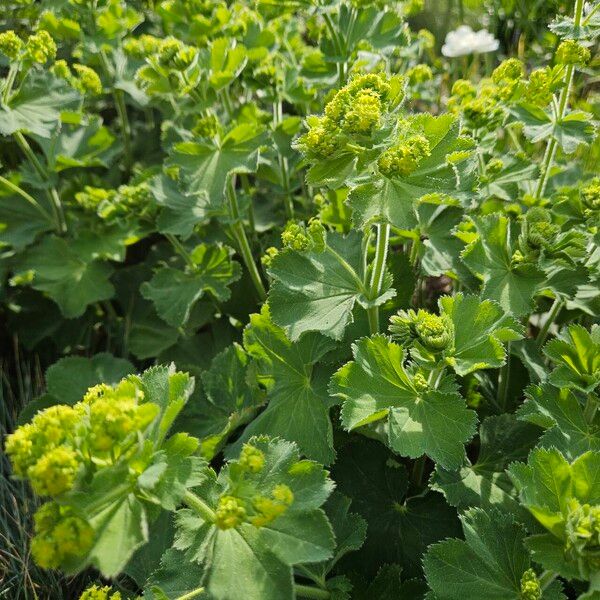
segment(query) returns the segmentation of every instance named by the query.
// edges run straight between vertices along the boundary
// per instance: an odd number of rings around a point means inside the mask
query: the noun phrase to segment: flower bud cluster
[[[79,600],[122,600],[121,592],[117,591],[113,591],[112,587],[107,586],[99,587],[96,585],[92,585],[85,590],[81,595]]]
[[[80,207],[87,211],[96,212],[99,217],[105,220],[110,220],[117,217],[123,216],[152,217],[157,207],[147,181],[136,185],[120,185],[117,190],[85,186],[83,190],[75,194],[75,200]]]
[[[393,337],[399,341],[402,346],[410,348],[416,342],[428,350],[434,352],[441,351],[450,346],[454,338],[454,328],[451,320],[446,314],[436,315],[422,309],[415,311],[411,309],[407,311],[399,311],[397,315],[391,316],[389,330]]]
[[[39,508],[34,517],[34,525],[35,535],[32,540],[31,547],[32,554],[37,564],[44,568],[55,568],[61,565],[65,560],[72,559],[85,554],[92,546],[94,539],[94,532],[92,528],[85,520],[74,514],[70,507],[60,505],[55,502],[48,502]]]
[[[556,52],[556,64],[585,66],[589,61],[591,57],[590,50],[575,40],[564,40],[559,46]]]
[[[521,60],[513,58],[504,61],[492,72],[492,80],[498,88],[496,93],[501,100],[508,101],[513,97],[525,73],[524,66]]]
[[[220,124],[218,118],[212,114],[197,119],[192,129],[193,134],[198,137],[212,138],[216,136],[220,129]]]
[[[427,139],[422,135],[415,135],[402,142],[384,151],[378,159],[378,167],[380,172],[387,177],[406,177],[415,171],[423,160],[431,155],[430,145]]]
[[[522,222],[522,230],[518,242],[519,249],[525,257],[531,253],[537,254],[542,249],[547,247],[552,244],[560,231],[560,227],[552,222],[552,216],[549,211],[541,207],[533,207],[526,213]]]
[[[310,250],[322,250],[325,243],[325,230],[321,222],[317,218],[312,218],[309,222],[308,226],[298,223],[292,222],[288,222],[281,236],[283,246],[300,252]]]
[[[566,550],[574,559],[587,561],[596,570],[600,568],[600,505],[579,504],[576,500],[572,500],[569,513],[565,524],[566,544]]]
[[[408,81],[411,86],[415,86],[429,81],[433,78],[433,74],[432,70],[430,66],[426,64],[418,64],[408,70],[406,74]]]
[[[595,177],[582,188],[581,187],[580,194],[584,209],[584,215],[588,218],[592,218],[596,216],[600,213],[600,177]]]
[[[83,93],[88,93],[92,95],[100,95],[103,89],[101,80],[97,73],[90,67],[77,63],[73,65],[73,69],[77,75],[73,75],[73,73],[65,60],[60,59],[54,63],[50,70],[58,77],[65,80],[74,88]]]
[[[7,57],[10,61],[24,60],[43,65],[55,59],[57,51],[57,47],[55,42],[51,35],[45,30],[42,29],[29,36],[25,42],[16,34],[14,30],[8,30],[0,34],[0,53]]]
[[[551,102],[553,94],[552,89],[552,84],[551,69],[547,67],[536,69],[530,73],[525,89],[525,98],[527,102],[540,107],[545,107]]]
[[[393,98],[392,85],[384,75],[371,73],[353,77],[348,84],[337,92],[325,107],[324,116],[312,116],[306,121],[310,129],[298,139],[297,146],[307,157],[315,159],[327,158],[350,142],[364,143],[381,125],[385,116],[392,109],[392,102],[397,102],[401,99],[398,94]]]
[[[542,590],[538,579],[533,569],[528,569],[522,576],[520,582],[520,600],[541,600],[542,596]]]

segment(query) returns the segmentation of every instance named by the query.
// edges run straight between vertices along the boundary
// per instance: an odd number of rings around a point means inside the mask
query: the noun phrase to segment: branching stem
[[[387,255],[389,243],[390,229],[390,224],[377,224],[377,231],[376,250],[369,288],[369,300],[374,301],[380,294],[384,278]],[[379,332],[379,306],[371,306],[368,310],[368,317],[370,330],[373,335]]]

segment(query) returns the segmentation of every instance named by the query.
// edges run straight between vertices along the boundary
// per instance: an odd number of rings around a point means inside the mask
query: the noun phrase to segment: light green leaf
[[[539,386],[532,386],[527,389],[526,400],[519,409],[517,414],[520,419],[539,425],[546,430],[540,441],[541,446],[547,448],[555,448],[571,460],[588,451],[600,451],[600,417],[595,416],[591,423],[585,418],[583,408],[580,402],[569,389],[558,389],[546,383]]]
[[[480,509],[470,509],[461,518],[465,540],[449,539],[430,547],[424,558],[424,568],[427,581],[434,593],[436,600],[460,600],[468,598],[482,598],[498,600],[521,600],[521,579],[524,573],[530,569],[529,555],[523,544],[525,529],[519,524],[513,521],[513,517],[494,510],[488,513]]]
[[[287,249],[276,256],[269,271],[274,280],[269,293],[269,304],[274,323],[284,328],[291,340],[296,341],[303,332],[318,331],[337,340],[341,339],[347,325],[352,322],[352,311],[357,301],[363,307],[378,305],[393,297],[395,292],[389,289],[390,281],[386,281],[379,298],[368,300],[366,288],[359,274],[361,270],[361,235],[357,232],[352,232],[345,237],[337,233],[328,233],[325,249],[321,252],[311,250],[303,252]]]
[[[56,78],[47,71],[30,75],[26,83],[15,94],[11,96],[7,104],[0,104],[0,135],[7,136],[17,132],[29,133],[48,138],[59,122],[61,112],[75,109],[80,102],[80,95],[65,82]]]
[[[222,211],[224,207],[224,193],[227,177],[232,173],[251,173],[256,171],[258,165],[259,149],[264,142],[264,130],[258,129],[254,124],[242,123],[231,129],[218,145],[198,142],[181,142],[174,145],[171,151],[171,165],[179,167],[180,171],[180,178],[183,183],[182,187],[187,194],[196,194],[204,192],[208,195],[207,209],[214,211]]]
[[[591,333],[579,325],[571,325],[563,336],[549,342],[544,348],[544,353],[557,365],[550,375],[549,379],[552,384],[560,388],[567,387],[579,390],[584,393],[591,393],[600,383],[600,326],[592,325]]]
[[[475,166],[474,159],[468,151],[461,160],[450,163],[448,158],[452,153],[466,151],[472,148],[472,142],[460,136],[460,123],[455,116],[447,114],[436,117],[426,114],[408,117],[406,126],[414,133],[422,134],[430,143],[431,155],[423,160],[415,171],[406,177],[389,178],[381,175],[370,176],[369,181],[353,188],[347,201],[353,212],[353,219],[359,228],[372,221],[383,221],[401,229],[410,229],[416,225],[415,203],[424,196],[435,193],[448,194],[455,198],[466,197],[473,188],[475,180]]]
[[[70,318],[81,316],[88,305],[101,300],[106,300],[112,297],[114,289],[109,280],[113,270],[109,264],[95,260],[78,252],[76,244],[54,236],[48,236],[41,243],[28,251],[19,265],[21,271],[34,271],[31,287],[45,293],[58,304],[64,316]]]
[[[229,285],[240,277],[241,271],[239,264],[230,258],[230,252],[227,247],[202,244],[194,249],[190,255],[194,267],[188,267],[183,271],[168,266],[160,268],[154,275],[151,281],[143,284],[141,288],[142,295],[153,302],[158,314],[170,325],[174,327],[183,327],[189,319],[194,304],[208,292],[221,302],[228,300],[230,296]]]
[[[321,377],[317,364],[324,354],[336,346],[332,340],[317,333],[307,333],[294,343],[287,338],[283,330],[272,323],[267,308],[263,308],[261,314],[251,315],[249,324],[244,333],[244,345],[248,354],[255,359],[258,382],[267,387],[267,396],[269,403],[265,411],[252,421],[243,434],[240,441],[246,441],[251,435],[264,434],[277,435],[297,443],[303,453],[310,458],[329,464],[334,458],[332,425],[329,416],[330,403],[326,387],[327,378]]]
[[[487,217],[473,219],[479,236],[464,249],[462,256],[463,260],[472,272],[481,277],[483,281],[482,297],[498,302],[503,309],[517,317],[530,313],[537,292],[542,289],[546,278],[543,272],[535,264],[514,264],[512,260],[518,234],[516,227],[508,218],[499,214],[494,214]]]
[[[465,458],[464,444],[475,434],[476,414],[467,409],[464,401],[459,394],[442,392],[429,388],[423,390],[415,385],[410,374],[404,369],[404,350],[381,334],[369,338],[362,338],[353,345],[354,361],[348,363],[335,373],[330,384],[330,393],[344,399],[341,415],[344,428],[351,430],[374,421],[388,419],[388,445],[401,455],[413,458],[426,454],[446,469],[460,468]]]
[[[465,296],[460,293],[453,296],[444,296],[438,300],[440,311],[449,316],[454,326],[454,342],[449,349],[444,351],[443,355],[447,363],[452,366],[458,375],[463,376],[469,373],[480,369],[495,368],[502,366],[506,360],[506,352],[503,346],[503,342],[519,340],[522,336],[522,326],[502,309],[498,304],[489,300],[481,300],[475,296]]]

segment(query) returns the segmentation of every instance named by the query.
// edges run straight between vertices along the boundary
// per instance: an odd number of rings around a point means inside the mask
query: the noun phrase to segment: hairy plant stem
[[[232,101],[229,92],[229,87],[227,86],[221,91],[221,97],[226,113],[230,120],[232,120],[234,112]]]
[[[376,249],[369,287],[369,300],[373,301],[380,295],[384,277],[389,242],[390,230],[390,224],[377,224],[377,230]],[[371,306],[367,311],[370,330],[371,334],[379,333],[379,306]]]
[[[506,412],[507,399],[510,376],[511,351],[510,342],[507,342],[507,350],[506,361],[499,371],[497,393],[497,402],[502,411]]]
[[[542,198],[547,184],[550,172],[552,168],[558,147],[558,143],[553,136],[548,140],[540,171],[540,177],[537,184],[534,195],[536,199]],[[559,99],[559,103],[557,111],[557,118],[559,122],[564,118],[568,103],[575,71],[574,65],[568,65],[565,72],[563,87]],[[574,22],[577,27],[581,24],[584,2],[583,0],[576,0],[574,12]]]
[[[589,392],[584,409],[584,418],[588,424],[592,424],[595,418],[598,409],[599,399],[597,395],[593,392]]]
[[[266,301],[266,291],[259,272],[253,257],[251,248],[241,219],[236,193],[234,176],[228,177],[227,188],[227,196],[229,204],[230,214],[233,221],[231,227],[232,233],[238,245],[238,249],[247,268],[255,288],[260,301]]]
[[[542,591],[546,590],[550,585],[557,577],[557,573],[547,570],[540,575],[539,580],[540,587]]]
[[[328,600],[331,596],[329,591],[314,587],[305,585],[295,584],[294,588],[296,595],[305,598],[320,600]]]
[[[6,187],[12,191],[19,195],[38,210],[49,222],[53,223],[54,219],[52,215],[45,210],[31,195],[26,192],[19,186],[4,177],[0,175],[0,182]],[[58,225],[57,223],[54,224]]]
[[[563,300],[558,297],[556,297],[552,306],[550,310],[547,318],[539,332],[536,339],[536,343],[538,348],[542,347],[547,337],[550,328],[555,321],[558,315],[564,304],[564,300]]]
[[[206,591],[204,587],[200,587],[187,593],[177,597],[175,600],[191,600],[202,594]]]
[[[323,17],[326,27],[330,35],[335,48],[337,51],[340,57],[345,56],[344,46],[337,30],[330,16],[327,12],[323,12]],[[345,84],[346,76],[346,68],[345,62],[337,62],[338,82],[340,88]]]
[[[9,71],[6,78],[4,91],[3,92],[2,100],[4,104],[7,104],[11,93],[13,88],[14,82],[19,70],[19,63],[12,63],[9,68]]]
[[[426,461],[426,457],[427,456],[423,455],[414,461],[410,479],[414,487],[419,488],[421,487],[425,468]]]
[[[189,267],[193,270],[196,268],[196,265],[192,259],[190,254],[176,237],[172,234],[165,234],[165,236],[171,244],[175,250],[184,260]]]
[[[287,220],[294,220],[294,213],[293,198],[290,187],[289,166],[288,159],[280,153],[278,153],[278,160],[280,171],[282,186],[284,194],[284,206]],[[273,124],[275,129],[283,120],[282,103],[281,99],[278,99],[278,101],[273,103]]]
[[[122,137],[125,160],[124,168],[127,174],[130,170],[133,162],[131,139],[131,130],[123,91],[112,86],[112,94],[119,119]],[[113,72],[105,52],[102,49],[99,54],[104,72],[112,81],[113,78]]]
[[[42,165],[33,151],[26,139],[20,131],[13,133],[15,141],[27,158],[38,175],[44,182],[49,183],[50,178],[46,170]],[[50,186],[46,191],[52,206],[58,233],[64,233],[67,229],[65,216],[58,192],[54,186]]]
[[[183,503],[193,510],[206,521],[211,523],[215,521],[216,515],[214,511],[198,496],[189,490],[185,492],[182,500]]]

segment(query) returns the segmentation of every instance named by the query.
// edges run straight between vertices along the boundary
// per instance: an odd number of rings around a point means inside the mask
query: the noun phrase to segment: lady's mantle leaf
[[[546,277],[537,265],[531,263],[517,264],[512,260],[518,233],[514,224],[506,217],[499,214],[495,214],[474,221],[479,236],[464,249],[462,257],[467,266],[476,274],[482,277],[483,281],[482,297],[498,302],[503,309],[518,317],[527,314],[531,309],[536,293],[542,288]]]
[[[206,292],[210,292],[218,301],[227,301],[230,296],[229,285],[240,277],[241,270],[238,263],[231,260],[229,251],[226,247],[212,246],[201,244],[195,248],[190,255],[195,268],[188,268],[185,272],[171,267],[160,268],[154,275],[151,281],[143,284],[141,288],[142,295],[153,302],[159,316],[174,327],[180,327],[186,324],[193,306]]]
[[[345,428],[351,430],[374,421],[387,418],[389,441],[389,446],[401,455],[413,458],[426,454],[446,469],[460,468],[465,458],[464,444],[475,434],[476,414],[467,408],[460,394],[443,392],[428,388],[423,390],[416,386],[411,376],[404,368],[404,350],[380,334],[369,338],[363,338],[353,345],[353,353],[355,360],[344,365],[332,378],[329,392],[343,398],[342,421]]]
[[[416,201],[426,195],[436,193],[444,193],[456,198],[464,197],[473,187],[475,174],[474,161],[469,151],[473,144],[467,139],[459,137],[460,125],[456,117],[448,114],[437,117],[426,114],[408,118],[407,126],[413,133],[422,135],[427,138],[431,149],[431,155],[422,161],[414,172],[405,177],[389,178],[379,174],[370,176],[368,181],[354,188],[349,196],[348,203],[352,209],[354,222],[361,227],[371,220],[383,221],[401,229],[409,229],[415,226],[417,222],[415,213]],[[466,152],[461,160],[450,163],[448,159],[451,154],[456,152]]]
[[[303,453],[310,458],[329,464],[334,458],[332,425],[329,416],[330,403],[326,387],[327,378],[321,376],[316,364],[335,344],[332,340],[317,333],[307,333],[294,343],[287,339],[283,330],[272,323],[267,309],[263,308],[262,314],[251,315],[249,324],[244,333],[244,344],[248,354],[255,359],[258,381],[267,387],[269,403],[265,411],[252,421],[242,436],[240,443],[253,435],[265,433],[279,436],[297,443]]]
[[[461,518],[465,540],[449,539],[431,546],[424,558],[425,574],[429,585],[434,592],[436,600],[462,600],[468,598],[483,598],[499,600],[518,600],[523,597],[521,593],[521,578],[530,568],[529,554],[523,544],[525,530],[521,525],[513,521],[513,517],[494,510],[487,512],[480,509],[470,509]],[[558,590],[551,588],[544,593],[543,598],[556,598]]]
[[[274,323],[284,328],[291,340],[296,341],[304,331],[318,331],[337,340],[341,339],[346,327],[352,320],[352,311],[357,301],[364,307],[379,305],[396,294],[389,287],[390,283],[387,279],[378,298],[368,300],[366,288],[361,277],[361,234],[355,231],[346,236],[335,233],[328,234],[326,248],[321,252],[313,250],[299,252],[289,248],[276,256],[269,271],[274,280],[269,295],[269,304]]]

